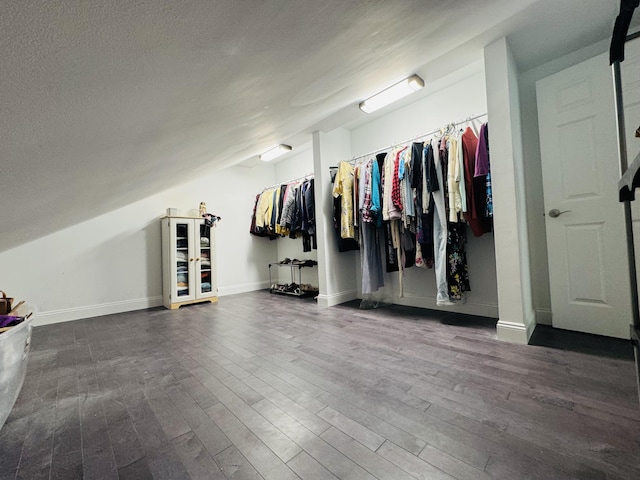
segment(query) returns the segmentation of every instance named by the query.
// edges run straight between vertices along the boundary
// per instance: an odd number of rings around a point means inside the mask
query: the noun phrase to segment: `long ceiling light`
[[[275,147],[274,147],[260,155],[260,160],[265,161],[270,161],[287,153],[291,151],[293,147],[283,144],[281,144]]]
[[[365,100],[359,104],[359,108],[366,113],[371,113],[400,99],[424,87],[424,82],[419,76],[415,74]]]

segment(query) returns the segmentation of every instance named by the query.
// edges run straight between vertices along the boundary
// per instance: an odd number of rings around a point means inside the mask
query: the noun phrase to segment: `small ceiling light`
[[[275,147],[274,147],[260,155],[260,160],[265,161],[270,161],[287,153],[291,151],[293,147],[283,144],[281,144]]]
[[[371,113],[396,101],[424,87],[424,82],[419,76],[414,74],[398,83],[365,100],[359,104],[359,108],[366,113]]]

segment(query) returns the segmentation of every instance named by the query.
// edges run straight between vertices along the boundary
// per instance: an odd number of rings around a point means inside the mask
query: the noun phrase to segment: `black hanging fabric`
[[[630,24],[634,11],[640,4],[640,0],[621,0],[620,5],[620,11],[615,21],[610,48],[610,65],[617,61],[620,62],[624,61],[624,47]]]

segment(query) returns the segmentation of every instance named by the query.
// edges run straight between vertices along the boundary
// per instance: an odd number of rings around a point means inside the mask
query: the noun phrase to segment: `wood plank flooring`
[[[539,328],[533,339],[537,346],[510,345],[496,340],[494,320],[396,306],[360,311],[357,302],[327,309],[318,308],[312,300],[275,296],[263,291],[220,298],[219,304],[194,305],[176,310],[152,309],[35,328],[27,375],[20,397],[0,434],[0,479],[265,479],[468,480],[487,479],[640,479],[640,417],[630,345],[626,342]]]

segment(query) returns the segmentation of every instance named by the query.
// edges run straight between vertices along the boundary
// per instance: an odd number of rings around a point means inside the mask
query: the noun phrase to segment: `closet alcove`
[[[315,177],[316,199],[316,217],[318,221],[318,251],[313,251],[317,256],[320,288],[319,305],[329,306],[362,297],[362,277],[359,251],[338,252],[336,233],[333,226],[332,198],[330,168],[342,160],[348,160],[439,128],[449,123],[487,112],[484,62],[476,62],[457,73],[455,81],[444,82],[413,101],[398,108],[389,107],[371,116],[364,116],[359,120],[332,131],[315,133],[310,148],[276,164],[276,183],[313,170]],[[445,310],[494,318],[498,318],[497,281],[493,232],[475,238],[467,226],[467,257],[471,290],[467,292],[465,302],[450,306],[436,306],[435,270],[413,267],[405,269],[403,295],[399,295],[398,272],[385,273],[385,286],[371,296],[390,303],[423,308]],[[303,254],[297,251],[300,240],[277,239],[277,259],[298,257]],[[474,123],[477,127],[488,119],[485,115]],[[466,128],[465,123],[458,128]],[[430,137],[420,139],[428,141]]]

